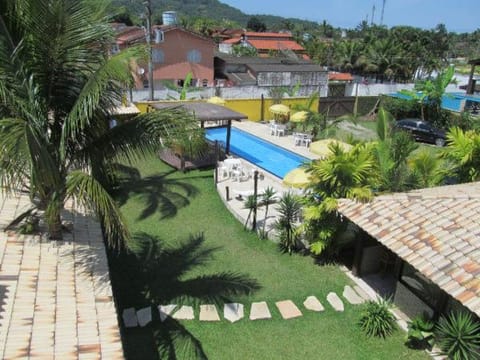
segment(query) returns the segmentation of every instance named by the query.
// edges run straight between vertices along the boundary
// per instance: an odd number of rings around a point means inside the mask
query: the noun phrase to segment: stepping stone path
[[[243,318],[244,316],[244,305],[239,303],[227,303],[225,304],[224,305],[224,318],[229,321],[233,323]]]
[[[145,307],[147,308],[143,308],[137,311],[136,316],[137,314],[138,324],[142,327],[143,327],[150,323],[152,319],[151,307]]]
[[[303,316],[301,312],[295,304],[290,300],[286,300],[277,302],[276,301],[276,305],[281,314],[284,319],[289,319],[298,317]]]
[[[220,318],[216,308],[215,305],[210,304],[208,305],[200,305],[200,309],[199,320],[202,321],[220,321]]]
[[[163,323],[169,315],[170,317],[170,315],[177,306],[176,304],[170,304],[168,305],[159,305],[158,308],[159,313],[161,322],[162,321]]]
[[[175,319],[180,320],[192,320],[195,318],[194,315],[193,307],[191,306],[182,306],[178,311],[174,313],[172,317]]]
[[[135,327],[139,324],[138,323],[136,312],[134,308],[126,308],[128,309],[124,309],[122,316],[124,324],[126,328]]]
[[[342,294],[345,299],[351,304],[356,305],[363,303],[365,300],[358,295],[353,289],[351,286],[347,285],[344,288],[343,294]]]
[[[354,285],[354,287],[353,287],[357,294],[361,297],[366,301],[372,300],[368,293],[359,286],[358,285]]]
[[[335,292],[330,292],[327,296],[327,300],[330,304],[336,311],[343,312],[344,310],[344,305],[342,301]]]
[[[312,311],[321,312],[325,310],[323,306],[318,299],[314,296],[310,296],[304,301],[303,306],[304,304],[305,308]]]
[[[267,304],[264,300],[263,302],[253,302],[251,305],[250,316],[250,320],[268,319],[272,318]]]

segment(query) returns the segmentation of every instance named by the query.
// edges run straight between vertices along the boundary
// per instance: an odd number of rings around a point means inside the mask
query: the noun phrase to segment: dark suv
[[[403,119],[396,122],[395,127],[409,132],[413,136],[416,141],[425,142],[434,144],[438,146],[444,146],[446,141],[446,135],[444,131],[435,128],[431,126],[428,122],[418,119],[411,118],[409,119]]]

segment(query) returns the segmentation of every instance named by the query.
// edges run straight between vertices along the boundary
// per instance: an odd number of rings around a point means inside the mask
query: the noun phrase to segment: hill
[[[286,18],[278,16],[268,15],[245,14],[240,10],[231,6],[224,4],[217,0],[151,0],[153,18],[157,20],[161,18],[162,11],[177,11],[179,18],[186,17],[208,18],[219,21],[224,20],[232,21],[245,28],[248,21],[254,15],[264,22],[269,30],[280,29],[287,22],[293,25],[298,25],[304,28],[309,28],[319,26],[315,22],[292,18]],[[139,19],[141,14],[145,13],[145,8],[142,0],[112,0],[113,8],[117,9],[124,7],[133,19]]]

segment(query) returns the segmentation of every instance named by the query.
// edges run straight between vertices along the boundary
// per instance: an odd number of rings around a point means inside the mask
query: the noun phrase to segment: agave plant
[[[364,311],[362,312],[359,324],[361,328],[368,336],[372,337],[372,336],[385,338],[393,333],[397,326],[394,315],[389,311],[392,305],[390,300],[380,299],[377,301],[369,301],[366,303]]]
[[[435,329],[435,336],[442,355],[448,356],[449,359],[461,360],[480,359],[480,322],[474,320],[470,313],[462,312],[457,313],[451,313],[446,317],[441,317]]]

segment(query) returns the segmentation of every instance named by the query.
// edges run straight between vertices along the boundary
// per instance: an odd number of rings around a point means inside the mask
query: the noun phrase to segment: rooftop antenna
[[[375,7],[375,3],[372,8],[372,14],[371,21],[371,25],[373,25],[374,21]]]
[[[383,0],[381,14],[380,25],[383,25],[384,13],[385,6],[386,2],[386,0]]]

